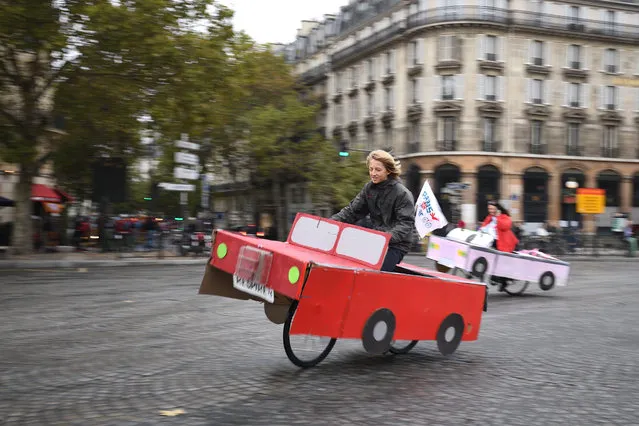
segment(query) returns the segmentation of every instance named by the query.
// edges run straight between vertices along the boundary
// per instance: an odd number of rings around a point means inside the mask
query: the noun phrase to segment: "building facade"
[[[280,48],[308,86],[325,100],[319,124],[330,138],[348,142],[352,148],[367,149],[390,147],[402,161],[404,171],[420,175],[410,188],[415,194],[427,178],[446,210],[448,197],[442,190],[448,182],[465,182],[471,185],[462,195],[461,216],[471,226],[485,217],[487,200],[501,200],[511,211],[514,220],[535,224],[546,221],[561,226],[576,220],[590,232],[598,227],[609,227],[613,213],[624,212],[639,220],[639,1],[447,0],[353,0],[336,15],[326,15],[321,22],[304,22],[295,42]],[[573,194],[566,184],[571,179],[581,186],[606,189],[606,212],[593,218],[576,215]]]

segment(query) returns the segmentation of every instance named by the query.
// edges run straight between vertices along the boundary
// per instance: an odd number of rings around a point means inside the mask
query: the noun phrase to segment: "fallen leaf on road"
[[[160,411],[160,415],[165,416],[173,417],[176,416],[183,414],[185,414],[185,411],[182,409],[176,409],[174,410],[164,410]]]

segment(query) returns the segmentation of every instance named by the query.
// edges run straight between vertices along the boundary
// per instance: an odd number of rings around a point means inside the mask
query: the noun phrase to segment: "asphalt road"
[[[398,356],[372,356],[364,352],[360,341],[339,341],[327,359],[313,369],[301,370],[289,363],[282,346],[282,328],[267,321],[259,304],[196,295],[203,271],[202,266],[136,267],[72,270],[0,271],[0,424],[93,425],[361,424],[486,425],[536,425],[639,424],[639,262],[574,263],[570,285],[547,292],[530,287],[526,296],[515,298],[492,291],[477,342],[464,342],[449,359],[440,355],[434,342],[421,342],[410,354]],[[407,261],[423,262],[421,256]]]

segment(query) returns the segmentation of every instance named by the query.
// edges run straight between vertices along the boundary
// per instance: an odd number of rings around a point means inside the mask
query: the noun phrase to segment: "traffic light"
[[[343,140],[340,143],[340,147],[339,156],[343,157],[347,157],[350,155],[348,151],[347,141]]]
[[[144,200],[146,201],[150,201],[154,198],[150,197],[144,197]]]

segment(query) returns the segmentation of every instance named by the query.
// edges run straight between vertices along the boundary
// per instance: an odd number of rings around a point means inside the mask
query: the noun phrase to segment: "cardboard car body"
[[[567,285],[570,271],[570,264],[542,253],[528,252],[522,252],[506,253],[492,248],[492,238],[480,232],[458,229],[453,229],[445,237],[435,236],[430,236],[427,257],[449,268],[458,268],[476,277],[485,278],[493,276],[505,277],[515,280],[538,283],[543,290],[548,290],[556,285],[563,286]]]
[[[443,323],[451,316],[462,320],[459,341],[477,340],[486,300],[486,286],[482,283],[418,267],[401,262],[394,272],[380,272],[388,247],[390,234],[301,213],[296,217],[286,242],[260,239],[222,230],[215,231],[212,253],[198,293],[263,302],[266,315],[272,322],[280,324],[290,320],[288,334],[293,335],[303,334],[338,339],[362,339],[365,347],[369,352],[382,353],[388,350],[387,340],[437,340]],[[386,321],[390,335],[385,335],[382,343],[378,344],[378,339],[367,345],[367,331],[372,317]]]

